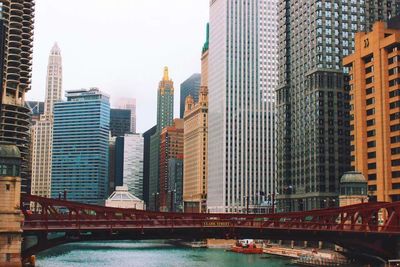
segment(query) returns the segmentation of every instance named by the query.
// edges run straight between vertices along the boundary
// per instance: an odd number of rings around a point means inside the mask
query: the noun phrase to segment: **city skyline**
[[[136,98],[137,104],[137,114],[144,114],[137,117],[137,132],[144,132],[155,124],[157,95],[156,87],[159,80],[159,71],[166,65],[170,67],[171,73],[177,85],[181,83],[192,74],[200,71],[201,44],[203,39],[204,26],[208,21],[208,2],[192,0],[182,2],[178,0],[164,1],[145,1],[141,2],[120,0],[111,5],[106,1],[91,0],[85,1],[42,0],[36,3],[35,14],[35,32],[33,62],[32,89],[27,96],[28,101],[44,101],[46,59],[48,52],[55,41],[62,47],[64,58],[63,66],[64,78],[63,84],[66,90],[73,90],[95,86],[110,95],[111,107],[115,106],[118,97],[129,97]],[[175,114],[179,114],[179,89],[175,96]],[[158,41],[161,37],[173,40],[160,47]],[[120,50],[124,50],[123,58],[117,55]],[[71,11],[74,13],[74,20],[69,20]],[[105,24],[104,16],[109,18]],[[170,12],[163,12],[166,8]]]

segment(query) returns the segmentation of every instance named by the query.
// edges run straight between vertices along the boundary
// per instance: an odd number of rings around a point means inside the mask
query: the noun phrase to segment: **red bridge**
[[[23,227],[25,239],[35,237],[36,243],[22,252],[25,258],[41,251],[60,244],[85,240],[113,240],[176,239],[233,238],[243,238],[285,240],[323,241],[330,242],[341,246],[353,252],[372,255],[385,259],[396,258],[400,257],[400,202],[390,203],[368,203],[336,208],[302,212],[267,214],[250,214],[176,213],[154,212],[129,209],[123,209],[84,204],[64,200],[52,199],[29,195],[24,195],[22,201],[26,203],[30,202],[42,208],[40,213],[34,213],[24,210],[25,220]],[[50,239],[48,233],[54,233],[55,238]]]

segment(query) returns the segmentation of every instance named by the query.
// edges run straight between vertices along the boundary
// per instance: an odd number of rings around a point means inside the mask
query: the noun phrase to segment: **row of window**
[[[397,160],[392,160],[391,162],[391,166],[393,167],[400,166],[400,159],[395,159]],[[376,169],[376,163],[368,163],[368,170],[372,170]],[[369,174],[368,176],[368,180],[375,180],[376,178],[376,174]],[[395,177],[393,178],[398,178],[396,177]]]

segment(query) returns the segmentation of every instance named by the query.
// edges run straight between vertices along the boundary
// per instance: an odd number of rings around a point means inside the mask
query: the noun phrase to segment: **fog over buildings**
[[[97,87],[111,96],[111,106],[120,97],[129,97],[136,98],[137,104],[137,114],[143,114],[137,118],[137,132],[144,132],[155,124],[156,112],[157,87],[160,77],[160,72],[165,65],[169,66],[170,72],[177,84],[181,83],[192,74],[200,71],[201,46],[204,40],[202,33],[208,20],[209,1],[187,0],[166,0],[143,1],[120,0],[114,1],[110,6],[109,1],[97,0],[73,0],[69,1],[61,0],[41,0],[36,2],[35,13],[35,28],[32,89],[27,96],[27,100],[44,100],[46,69],[48,52],[56,40],[63,51],[63,86],[65,90],[74,90],[82,88]],[[179,94],[177,89],[175,105],[175,113],[179,115]],[[159,40],[169,40],[161,45]]]

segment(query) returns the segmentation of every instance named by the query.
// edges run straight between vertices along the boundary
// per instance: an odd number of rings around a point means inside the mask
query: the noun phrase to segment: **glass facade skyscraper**
[[[130,193],[136,197],[143,200],[143,162],[144,144],[144,140],[142,134],[128,134],[123,137],[124,141],[124,151],[123,174],[123,185],[127,186]]]
[[[123,136],[126,134],[130,133],[131,129],[131,110],[127,109],[111,109],[110,114],[110,126],[111,136]]]
[[[201,74],[197,73],[196,73],[194,74],[193,74],[180,85],[180,118],[183,118],[185,109],[185,100],[187,96],[191,95],[194,99],[197,104],[199,97],[199,92],[201,80]]]
[[[69,200],[92,204],[102,204],[107,195],[108,179],[108,161],[110,110],[109,97],[96,88],[92,88],[88,90],[84,89],[71,91],[66,92],[67,101],[54,103],[54,124],[53,141],[52,164],[52,175],[51,196],[55,198],[66,189],[68,201]]]
[[[246,212],[247,206],[252,210],[258,209],[265,195],[273,191],[274,165],[274,92],[276,88],[277,80],[277,1],[271,0],[215,0],[210,2],[210,32],[208,68],[209,103],[208,148],[208,184],[207,207],[210,212]]]

